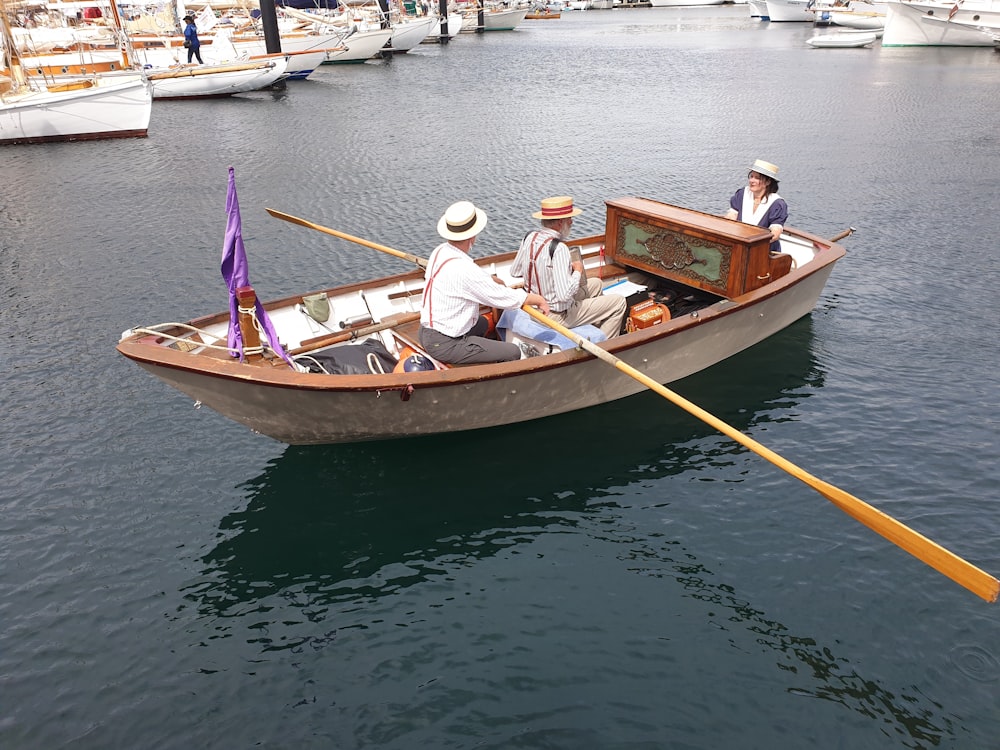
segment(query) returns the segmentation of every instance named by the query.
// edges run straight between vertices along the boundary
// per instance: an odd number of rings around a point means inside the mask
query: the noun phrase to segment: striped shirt
[[[480,315],[480,304],[503,309],[520,307],[525,303],[527,292],[498,284],[464,252],[448,243],[443,243],[432,252],[425,270],[425,286],[422,299],[420,324],[451,337],[456,338],[464,335],[476,324]]]
[[[551,257],[549,251],[552,240],[559,237],[558,233],[550,229],[544,228],[529,233],[524,239],[510,269],[511,276],[525,279],[525,288],[530,292],[539,294],[547,300],[552,311],[562,313],[567,311],[573,304],[581,283],[581,274],[572,269],[568,246],[563,242],[558,242]]]

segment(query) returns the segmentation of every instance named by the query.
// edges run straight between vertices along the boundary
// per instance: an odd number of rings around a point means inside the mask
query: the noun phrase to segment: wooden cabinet
[[[771,234],[767,229],[644,198],[623,198],[607,202],[605,253],[610,262],[683,283],[728,298],[733,298],[754,290],[787,273],[791,267],[791,256],[771,256],[769,249]]]

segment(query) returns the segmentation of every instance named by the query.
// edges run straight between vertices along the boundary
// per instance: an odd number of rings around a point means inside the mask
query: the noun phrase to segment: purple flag
[[[226,209],[227,213],[227,226],[221,264],[222,275],[228,285],[230,300],[230,321],[228,333],[228,347],[238,350],[240,359],[244,362],[243,345],[238,316],[238,304],[236,290],[241,287],[249,286],[248,264],[241,232],[241,218],[235,184],[234,168],[230,166]],[[256,316],[270,348],[285,360],[291,362],[281,346],[272,324],[261,302],[256,300]]]

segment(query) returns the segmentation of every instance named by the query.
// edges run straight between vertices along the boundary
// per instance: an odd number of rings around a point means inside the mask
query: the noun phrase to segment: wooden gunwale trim
[[[424,389],[446,387],[504,379],[531,373],[541,373],[572,365],[594,356],[578,349],[570,349],[538,358],[522,359],[511,362],[463,366],[434,371],[391,373],[380,375],[338,375],[325,378],[314,373],[300,373],[284,368],[273,368],[269,359],[256,366],[243,364],[234,358],[230,361],[195,355],[193,367],[191,354],[164,347],[138,343],[152,334],[136,334],[117,345],[118,351],[127,358],[137,362],[224,380],[250,382],[260,386],[320,392],[389,392],[410,387]],[[693,329],[763,303],[814,275],[847,254],[842,246],[806,232],[788,231],[819,246],[816,260],[763,287],[731,300],[724,299],[699,311],[696,318],[690,314],[601,343],[601,347],[616,355],[635,349],[679,330]],[[197,327],[229,318],[227,312],[192,320],[189,325]],[[303,295],[293,295],[265,304],[265,309],[287,306]],[[386,282],[423,277],[420,270],[384,278]],[[338,288],[338,293],[354,291],[369,285],[370,280]],[[514,252],[476,260],[481,265],[487,265]]]

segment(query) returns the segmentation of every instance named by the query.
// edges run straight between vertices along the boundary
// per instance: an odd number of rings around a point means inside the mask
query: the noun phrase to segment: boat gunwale
[[[443,370],[357,375],[326,375],[292,370],[279,359],[248,365],[234,358],[224,359],[195,355],[167,347],[142,342],[155,334],[137,332],[120,340],[116,347],[123,356],[140,364],[193,373],[205,377],[252,383],[264,387],[321,392],[366,392],[401,391],[411,388],[427,389],[458,386],[548,372],[595,358],[591,353],[575,348],[540,356],[506,362],[460,366]],[[800,230],[786,229],[786,233],[812,242],[817,249],[814,259],[771,283],[733,299],[721,299],[707,307],[660,324],[602,342],[600,346],[616,356],[628,353],[661,339],[714,322],[767,301],[833,264],[847,253],[841,245]],[[376,281],[381,287],[393,282],[422,278],[423,271],[413,271],[340,286],[324,291],[342,294],[369,287]],[[187,325],[200,327],[225,321],[230,313],[222,312],[191,320]],[[294,305],[303,295],[291,295],[263,304],[266,310]],[[514,257],[515,253],[508,252],[475,259],[480,266]],[[572,242],[603,241],[603,234]]]

